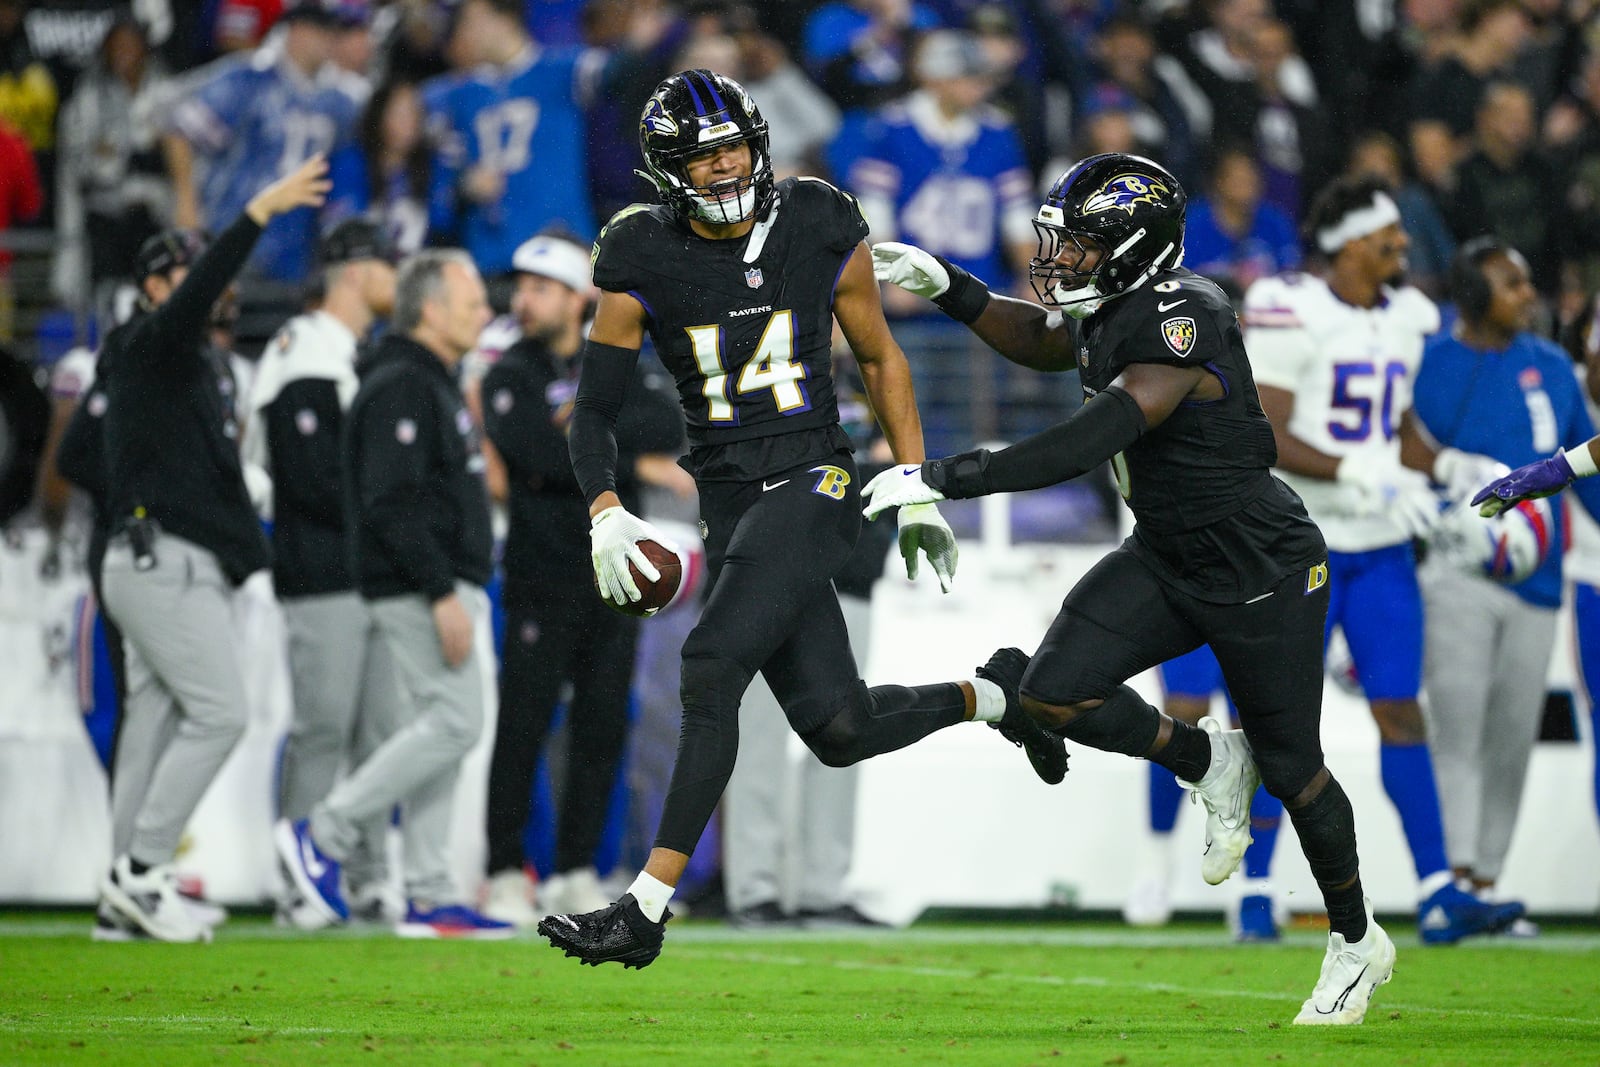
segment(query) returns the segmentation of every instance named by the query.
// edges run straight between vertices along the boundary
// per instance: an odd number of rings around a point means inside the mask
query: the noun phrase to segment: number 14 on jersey
[[[769,389],[775,409],[781,413],[805,409],[810,405],[799,384],[806,376],[805,365],[795,360],[795,335],[792,311],[785,309],[772,314],[752,356],[738,369],[735,396],[745,396]],[[719,325],[686,327],[698,369],[704,378],[702,393],[707,402],[707,419],[712,422],[736,422],[735,399],[729,395],[729,375],[723,350],[723,327]]]

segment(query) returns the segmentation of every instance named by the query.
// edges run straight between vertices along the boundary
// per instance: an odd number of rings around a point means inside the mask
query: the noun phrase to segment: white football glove
[[[630,573],[629,562],[633,563],[645,579],[653,582],[660,578],[660,572],[637,545],[640,540],[651,540],[669,544],[651,524],[633,515],[621,506],[612,506],[594,516],[591,523],[591,557],[596,580],[603,598],[618,605],[639,601],[643,595]]]
[[[904,505],[898,514],[898,536],[900,552],[904,560],[908,579],[915,580],[919,572],[919,551],[927,557],[937,577],[943,593],[948,593],[951,589],[959,555],[957,543],[952,530],[935,505],[935,503]]]
[[[1355,451],[1341,460],[1336,472],[1336,482],[1356,490],[1364,513],[1388,517],[1408,537],[1424,537],[1438,522],[1441,512],[1439,499],[1434,493],[1426,476],[1401,464],[1392,448],[1385,443]]]
[[[902,464],[887,468],[872,479],[862,490],[862,499],[868,504],[863,510],[864,517],[870,520],[890,508],[935,503],[945,499],[942,493],[926,484],[921,477],[921,464]]]
[[[1446,446],[1438,454],[1432,469],[1433,481],[1444,487],[1451,502],[1466,500],[1487,484],[1510,473],[1510,468],[1486,455],[1470,453]]]
[[[951,280],[947,271],[932,255],[919,247],[897,242],[883,242],[871,247],[874,275],[880,281],[894,284],[911,293],[931,300],[944,294],[949,288]]]

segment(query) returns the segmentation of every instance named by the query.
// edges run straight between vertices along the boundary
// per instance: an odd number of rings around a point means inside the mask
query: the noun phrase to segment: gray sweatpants
[[[1476,877],[1491,881],[1500,877],[1521,803],[1531,751],[1538,734],[1557,619],[1556,610],[1533,606],[1503,587],[1457,570],[1434,558],[1419,573],[1426,611],[1424,678],[1429,745],[1433,758],[1451,866],[1470,869]]]
[[[366,601],[374,622],[392,654],[399,682],[410,700],[401,705],[395,731],[363,763],[337,785],[311,815],[311,830],[318,844],[336,859],[345,860],[358,848],[364,826],[399,802],[403,808],[406,893],[409,899],[448,904],[459,899],[448,865],[452,807],[460,762],[476,742],[483,726],[484,698],[475,654],[455,669],[445,662],[428,602],[419,594]],[[488,606],[481,588],[458,581],[456,590],[476,622],[486,615]]]
[[[294,709],[282,756],[280,776],[280,815],[293,821],[309,816],[314,806],[329,794],[343,769],[353,769],[365,761],[393,731],[402,695],[396,680],[393,657],[363,599],[353,591],[283,599]],[[386,845],[389,811],[383,811],[368,821],[346,862],[346,877],[353,890],[387,880]]]
[[[736,911],[771,900],[791,910],[821,911],[845,904],[844,883],[853,855],[858,770],[854,767],[829,768],[808,751],[795,766],[787,755],[793,734],[779,703],[759,674],[746,691],[740,707],[738,757],[724,800],[724,875],[729,907]],[[870,603],[860,597],[839,597],[857,664],[866,664],[870,632]]]
[[[124,635],[127,694],[114,760],[112,780],[113,852],[152,866],[172,862],[189,818],[246,728],[248,715],[233,619],[233,590],[213,553],[184,539],[162,532],[154,543],[155,567],[136,571],[127,538],[114,538],[105,556],[102,583],[107,610]]]

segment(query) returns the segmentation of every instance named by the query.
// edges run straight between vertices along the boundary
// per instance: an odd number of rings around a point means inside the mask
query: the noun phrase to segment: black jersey
[[[663,365],[674,378],[687,423],[696,477],[716,477],[717,462],[706,450],[808,431],[814,444],[758,450],[833,452],[841,439],[831,362],[833,292],[847,259],[869,231],[854,199],[820,179],[796,178],[779,182],[775,209],[744,238],[712,241],[698,236],[663,206],[634,205],[615,215],[601,232],[594,253],[594,282],[600,289],[633,295],[646,309],[649,331]],[[747,475],[759,476],[750,463],[733,465]],[[747,262],[746,253],[759,241],[759,253]]]
[[[1107,387],[1132,363],[1206,367],[1223,384],[1224,397],[1210,402],[1186,401],[1114,462],[1120,488],[1138,522],[1130,546],[1174,584],[1197,597],[1216,602],[1243,601],[1270,591],[1286,574],[1322,561],[1327,549],[1297,495],[1269,472],[1277,458],[1272,428],[1261,407],[1237,318],[1225,294],[1214,283],[1185,269],[1162,271],[1147,285],[1111,302],[1085,321],[1078,354],[1084,391],[1091,396]]]

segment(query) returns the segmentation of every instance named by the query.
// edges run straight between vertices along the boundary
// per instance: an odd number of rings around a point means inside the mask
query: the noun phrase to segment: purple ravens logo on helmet
[[[1172,194],[1164,183],[1146,176],[1134,174],[1123,174],[1112,178],[1084,201],[1081,214],[1085,216],[1121,208],[1131,216],[1137,204],[1156,204]]]
[[[666,136],[675,136],[679,131],[678,124],[672,115],[667,112],[660,94],[659,93],[647,102],[641,121],[650,127],[653,132]]]

